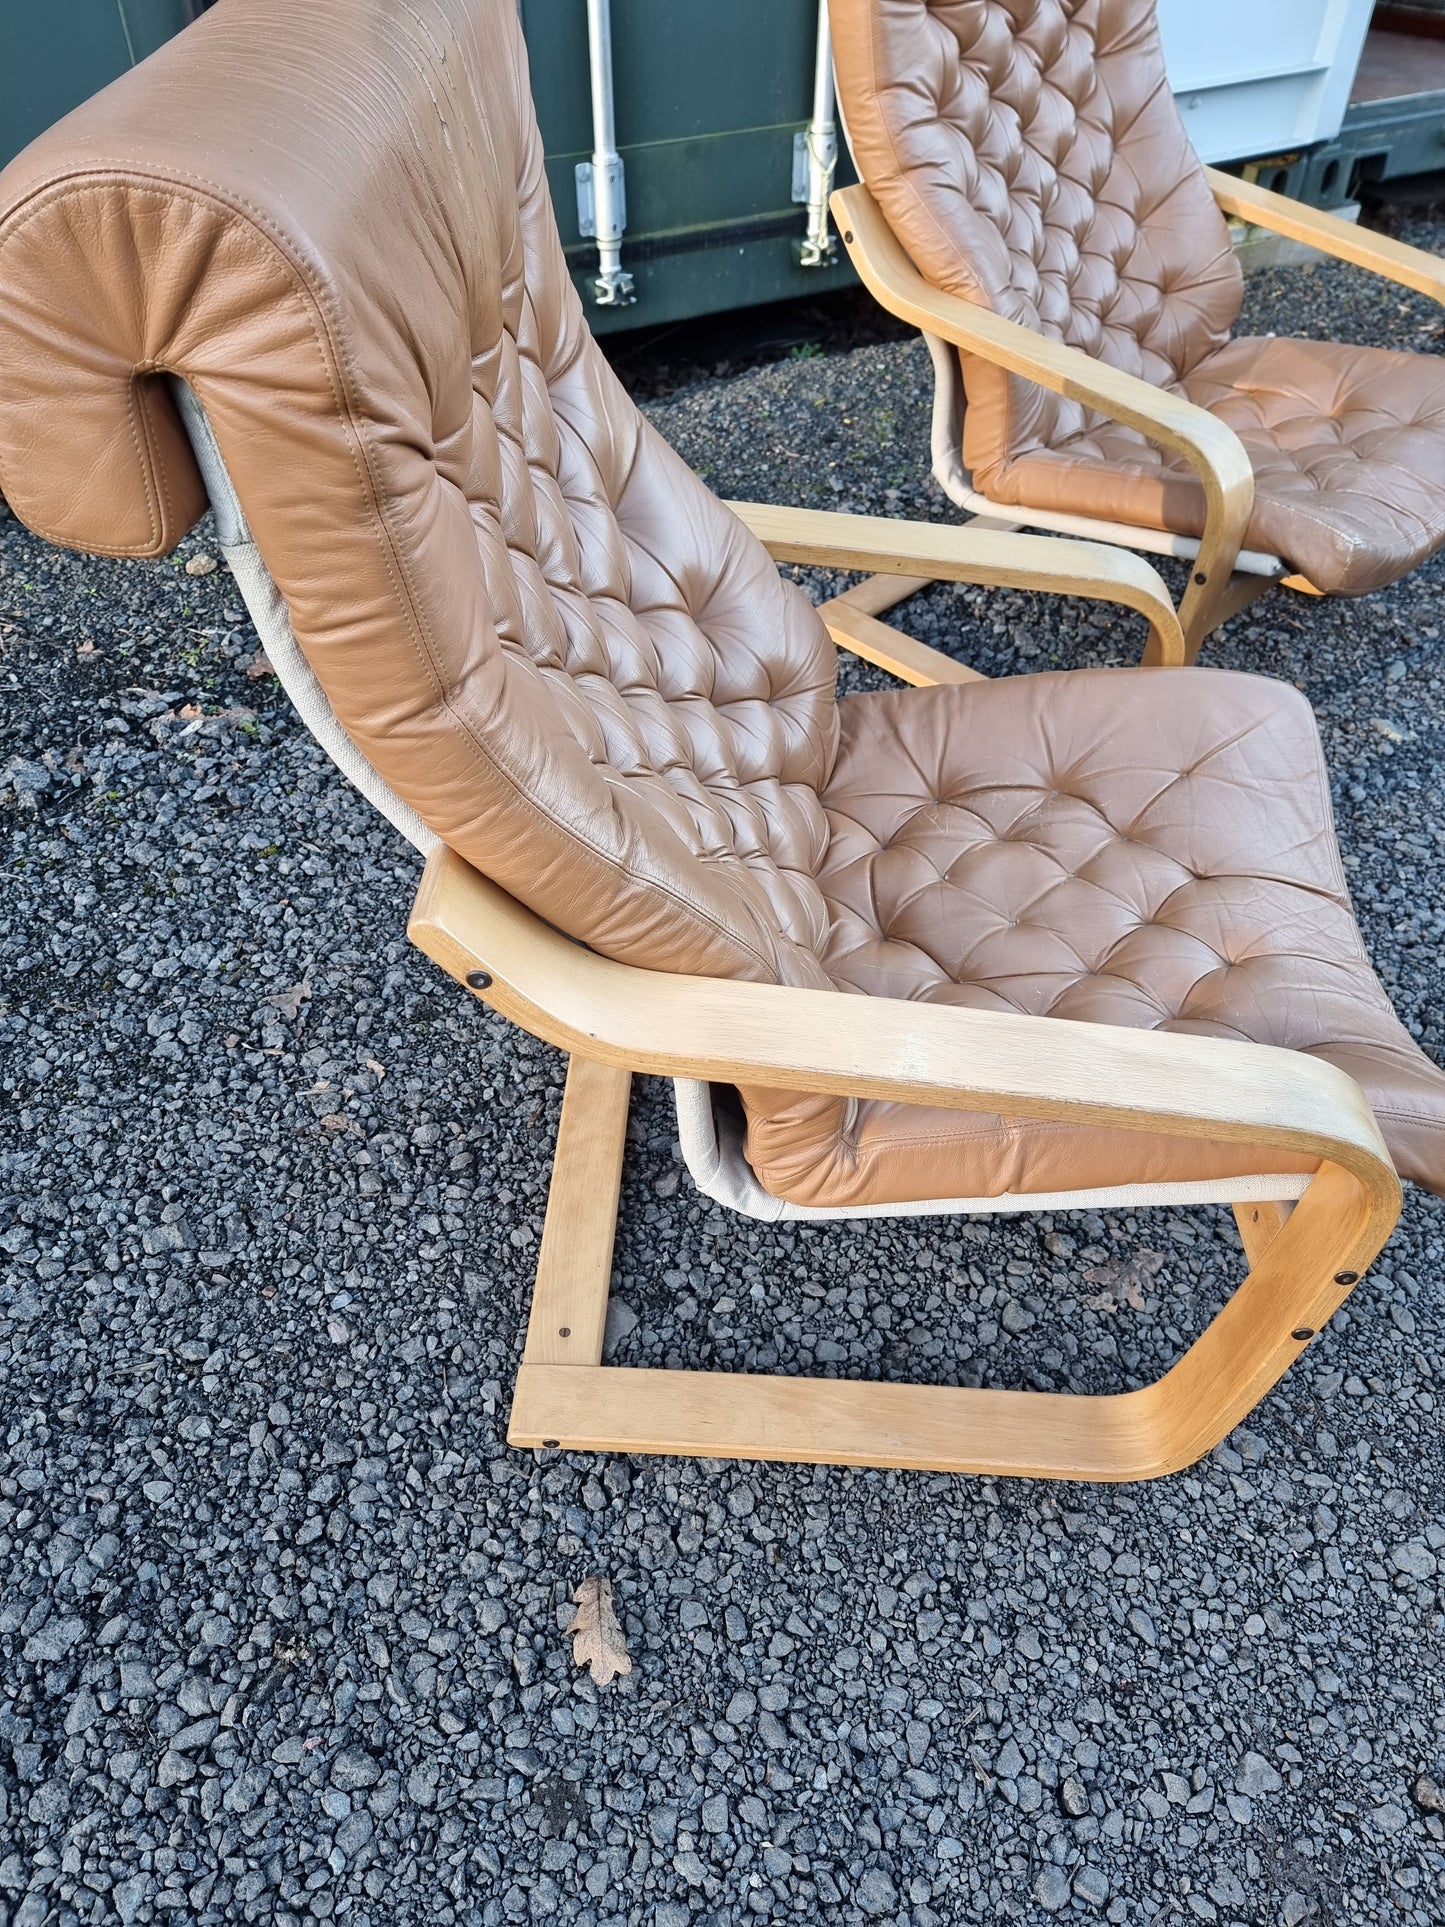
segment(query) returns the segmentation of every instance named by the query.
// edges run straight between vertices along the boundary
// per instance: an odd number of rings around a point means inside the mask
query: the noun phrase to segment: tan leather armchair
[[[941,487],[968,512],[1189,558],[1193,568],[1179,609],[1191,660],[1210,631],[1276,581],[1309,593],[1363,595],[1407,573],[1445,544],[1445,359],[1321,341],[1233,337],[1243,290],[1225,216],[1268,228],[1444,301],[1445,262],[1199,164],[1167,84],[1152,0],[829,0],[838,94],[862,184],[833,196],[833,212],[860,275],[882,304],[926,333],[936,372],[932,464]]]
[[[1147,1477],[1186,1463],[1222,1437],[1312,1340],[1383,1244],[1400,1208],[1396,1169],[1445,1191],[1445,1077],[1410,1042],[1364,956],[1339,867],[1314,719],[1297,692],[1253,677],[1157,668],[984,681],[912,643],[895,664],[917,686],[839,700],[829,632],[768,556],[1070,589],[1141,610],[1177,658],[1180,635],[1147,565],[1075,544],[720,504],[639,416],[589,336],[554,227],[513,0],[228,1],[27,150],[0,178],[0,483],[19,516],[50,540],[108,555],[163,555],[211,503],[222,548],[279,675],[318,739],[425,859],[410,934],[478,998],[572,1054],[539,1269],[510,1428],[514,1442],[1105,1478]],[[631,1075],[676,1079],[681,1140],[699,1187],[738,1211],[773,1219],[1218,1201],[1235,1206],[1250,1273],[1222,1313],[1159,1384],[1106,1397],[629,1370],[600,1363]],[[837,633],[889,658],[854,604]]]

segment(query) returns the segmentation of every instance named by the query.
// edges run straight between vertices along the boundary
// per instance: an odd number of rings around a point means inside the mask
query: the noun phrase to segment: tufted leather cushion
[[[1445,358],[1328,343],[1275,338],[1239,338],[1208,356],[1180,386],[1188,397],[1224,419],[1241,438],[1254,468],[1257,489],[1247,545],[1288,558],[1320,590],[1362,595],[1407,574],[1445,542]],[[991,473],[987,492],[997,500],[1094,515],[1199,536],[1206,520],[1203,491],[1189,467],[1120,424],[1099,422],[1053,448],[1023,455]]]
[[[1399,578],[1445,542],[1445,363],[1427,357],[1321,343],[1228,338],[1240,310],[1241,284],[1226,230],[1169,92],[1152,0],[830,0],[840,98],[860,172],[918,267],[935,285],[1198,402],[1239,432],[1256,471],[1256,503],[1245,544],[1283,557],[1323,591],[1357,595]],[[963,458],[979,489],[997,502],[1084,514],[1199,536],[1204,522],[1203,492],[1186,466],[1131,431],[970,356],[964,362]]]
[[[515,7],[509,0],[424,0],[403,10],[376,0],[230,0],[38,141],[0,177],[0,486],[28,524],[55,540],[108,553],[163,553],[204,505],[160,370],[185,376],[205,406],[259,549],[285,597],[295,632],[346,729],[386,780],[444,840],[553,921],[619,958],[678,969],[818,985],[826,916],[814,878],[827,835],[818,795],[836,745],[835,649],[804,598],[632,407],[591,338],[565,267],[548,195]]]
[[[1425,1058],[1397,1020],[1361,946],[1339,860],[1318,733],[1306,701],[1291,687],[1251,676],[1201,671],[1082,671],[845,699],[840,754],[824,796],[831,837],[819,878],[832,917],[823,961],[840,986],[874,995],[1268,1042],[1322,1056],[1350,1071],[1366,1090],[1401,1171],[1437,1189],[1445,1188],[1445,1075]],[[752,1105],[749,1156],[767,1189],[803,1204],[852,1204],[874,1196],[910,1199],[1110,1185],[1125,1168],[1142,1183],[1256,1170],[1257,1152],[1158,1139],[1126,1147],[1121,1133],[861,1102],[839,1117],[803,1099]]]
[[[1238,314],[1243,285],[1230,240],[1168,89],[1151,0],[829,0],[839,95],[857,168],[918,268],[935,285],[1159,385],[1175,383],[1225,340]],[[975,471],[988,471],[1019,451],[1076,436],[1093,418],[1083,406],[971,359],[967,366],[966,458]]]
[[[1236,969],[1220,1020],[1235,1035],[1271,1035],[1318,1010],[1370,1074],[1395,1051],[1404,1110],[1384,1125],[1405,1165],[1445,1182],[1408,1104],[1438,1108],[1445,1081],[1389,1032],[1336,876],[1313,733],[1297,700],[1240,678],[1080,677],[850,701],[842,755],[833,648],[817,617],[747,532],[636,414],[591,340],[557,244],[512,0],[228,1],[45,137],[0,176],[0,485],[28,523],[56,541],[113,554],[162,554],[204,504],[162,373],[182,375],[199,395],[296,635],[341,722],[387,782],[443,839],[546,918],[609,956],[664,970],[1060,1009],[1118,1022],[1156,1021],[1277,925],[1315,975]],[[869,1203],[1047,1185],[1206,1176],[1233,1165],[1210,1147],[1058,1126],[1023,1132],[1002,1161],[997,1120],[962,1119],[745,1090],[761,1175],[785,1193]],[[1168,889],[1213,864],[1225,879],[1173,933]],[[1374,1000],[1365,1036],[1348,995],[1318,1005],[1317,986],[1337,981]],[[867,1022],[863,998],[839,996],[839,1021]],[[1217,773],[1181,781],[1209,751]],[[1306,1027],[1302,1048],[1337,1047]]]

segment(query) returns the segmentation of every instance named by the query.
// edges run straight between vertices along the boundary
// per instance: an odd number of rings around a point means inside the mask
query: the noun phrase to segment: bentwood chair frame
[[[500,1015],[570,1054],[533,1303],[508,1433],[513,1443],[1106,1480],[1154,1477],[1188,1464],[1229,1433],[1332,1317],[1393,1229],[1402,1195],[1390,1153],[1362,1086],[1322,1057],[1207,1033],[1232,1026],[1156,1007],[1157,1029],[887,994],[855,996],[785,932],[784,912],[757,881],[760,846],[712,843],[676,803],[654,840],[687,856],[682,885],[601,836],[636,795],[705,757],[680,727],[632,762],[606,740],[647,657],[657,697],[693,631],[664,625],[570,667],[563,612],[586,641],[675,586],[667,538],[706,525],[697,601],[746,572],[751,597],[698,642],[696,683],[673,691],[695,725],[731,652],[746,658],[736,737],[768,743],[779,645],[793,622],[809,702],[841,739],[822,634],[741,531],[649,432],[586,342],[552,219],[511,0],[363,0],[313,10],[253,0],[216,9],[16,164],[14,204],[0,207],[0,449],[14,506],[51,539],[114,556],[168,554],[210,501],[222,550],[283,686],[322,747],[426,860],[408,929],[417,946]],[[1058,1194],[1024,1177],[947,1194],[908,1136],[901,1146],[919,1180],[812,1206],[780,1184],[762,1202],[802,1218],[1091,1206],[1112,1198],[1234,1202],[1248,1274],[1201,1336],[1157,1383],[1104,1396],[630,1368],[602,1357],[632,1075],[672,1076],[712,1115],[710,1085],[872,1100],[1185,1142],[1173,1176],[1149,1184],[1111,1138]],[[890,590],[923,577],[1094,597],[1144,616],[1154,660],[1181,662],[1187,637],[1152,567],[1132,553],[1067,540],[739,505],[773,560],[870,573]],[[1279,728],[1227,779],[1249,795],[1236,839],[1250,858],[1274,809],[1296,826],[1263,767],[1295,733],[1322,793],[1305,838],[1334,854],[1317,739],[1298,699],[1257,684],[1246,700]],[[1157,775],[1139,716],[1152,701],[1196,727],[1196,696],[1232,678],[1103,670],[1090,676],[1112,764]],[[918,684],[967,681],[975,672],[890,630],[855,593],[823,611],[838,643]],[[683,901],[709,929],[754,899],[776,949],[630,942],[630,888],[648,913]],[[972,716],[1082,686],[1058,676],[907,700],[966,757]],[[586,573],[648,461],[653,489],[629,509],[637,579]],[[1144,414],[1146,390],[1060,352],[1049,377]],[[1333,962],[1346,983],[1373,985],[1340,887]],[[1175,788],[1189,756],[1159,783],[1188,846],[1203,813]],[[916,772],[917,734],[873,771],[882,789]],[[359,174],[392,200],[389,222],[360,220]],[[626,431],[605,489],[599,465],[608,408]],[[796,759],[821,821],[826,751]],[[821,860],[780,838],[769,877]],[[703,880],[726,865],[738,891],[710,911]],[[550,387],[577,370],[565,443]],[[1257,1150],[1261,1161],[1191,1154],[1189,1143]],[[1228,540],[1216,528],[1202,571],[1227,566]],[[787,774],[781,754],[767,765],[771,810]],[[510,648],[497,634],[501,604],[517,614]],[[465,811],[509,783],[494,815]],[[1192,418],[1177,429],[1180,446],[1205,445]],[[442,829],[510,890],[444,845]],[[542,567],[572,543],[578,570]],[[543,780],[556,768],[573,787],[557,800]],[[1210,946],[1210,980],[1236,963]],[[501,757],[509,717],[520,749]],[[920,813],[947,812],[938,787]]]
[[[218,518],[220,539],[283,686],[328,754],[427,856],[407,930],[416,946],[497,1013],[570,1056],[532,1303],[507,1436],[515,1446],[811,1462],[1110,1481],[1151,1478],[1188,1466],[1227,1435],[1322,1331],[1388,1239],[1400,1214],[1401,1185],[1364,1093],[1344,1071],[1295,1051],[1212,1038],[870,997],[866,1027],[839,1025],[837,996],[821,991],[657,972],[615,962],[574,943],[433,838],[360,756],[335,719],[255,551],[203,413],[183,388],[177,398]],[[1277,1148],[1322,1160],[1299,1200],[1233,1205],[1249,1271],[1221,1312],[1170,1371],[1149,1387],[1103,1396],[614,1366],[602,1362],[632,1076],[640,1074],[719,1084],[762,1079],[770,1086]],[[734,505],[777,561],[878,572],[884,580],[924,567],[933,578],[1078,595],[1120,604],[1146,617],[1154,649],[1178,662],[1183,641],[1163,584],[1139,557],[1079,542],[788,508]],[[883,625],[836,617],[834,640],[915,685],[975,679],[979,673]]]
[[[1304,576],[1290,573],[1278,558],[1243,551],[1254,500],[1254,475],[1245,447],[1230,426],[1194,403],[983,307],[936,288],[914,266],[867,187],[860,184],[836,191],[831,201],[832,214],[860,279],[885,309],[922,330],[931,342],[975,356],[1123,423],[1186,460],[1203,487],[1207,506],[1206,530],[1199,540],[1076,514],[993,503],[970,490],[963,504],[995,527],[1048,529],[1126,548],[1189,559],[1191,577],[1178,607],[1188,661],[1193,662],[1208,635],[1276,584],[1311,596],[1322,593]],[[1293,240],[1445,304],[1445,260],[1208,166],[1202,170],[1223,215]]]
[[[1364,1093],[1344,1071],[1295,1051],[1218,1039],[871,997],[866,1027],[839,1025],[837,995],[805,989],[671,974],[620,964],[576,944],[439,843],[361,757],[336,720],[257,555],[203,412],[182,386],[177,399],[217,516],[221,541],[278,677],[323,748],[427,857],[407,929],[413,943],[490,1008],[570,1056],[528,1329],[507,1434],[515,1446],[830,1463],[1109,1481],[1153,1478],[1189,1465],[1229,1434],[1328,1323],[1388,1239],[1400,1214],[1401,1185]],[[1249,1272],[1220,1313],[1173,1368],[1151,1386],[1104,1396],[615,1366],[602,1361],[632,1077],[641,1073],[706,1084],[762,1080],[770,1086],[1283,1149],[1322,1161],[1297,1201],[1234,1204]],[[1162,581],[1138,556],[1081,542],[763,505],[733,505],[778,562],[948,580],[1099,598],[1145,616],[1154,653],[1178,663],[1183,639]],[[822,609],[837,644],[917,685],[979,679],[977,671],[834,602]]]
[[[1388,1238],[1400,1213],[1400,1185],[1364,1095],[1347,1075],[1316,1059],[1262,1045],[874,999],[866,1028],[839,1026],[836,998],[824,992],[655,973],[605,960],[569,942],[449,851],[430,855],[408,926],[412,942],[501,1015],[571,1054],[542,1243],[508,1436],[513,1445],[924,1468],[940,1471],[1097,1480],[1145,1479],[1186,1467],[1226,1437],[1327,1324]],[[1142,1389],[1100,1396],[604,1366],[602,1357],[631,1080],[634,1073],[712,1081],[764,1080],[772,1086],[1284,1148],[1323,1160],[1297,1205],[1235,1205],[1249,1273],[1207,1329],[1164,1377]]]

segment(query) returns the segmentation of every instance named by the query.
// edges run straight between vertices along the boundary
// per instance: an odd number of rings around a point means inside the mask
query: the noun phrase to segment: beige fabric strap
[[[346,778],[425,856],[439,846],[439,839],[385,782],[345,732],[295,638],[284,601],[251,538],[242,509],[202,406],[188,384],[175,382],[176,399],[215,513],[219,543],[274,671],[304,723]]]
[[[771,1222],[998,1214],[1097,1209],[1134,1209],[1216,1203],[1282,1201],[1302,1196],[1312,1174],[1250,1174],[1227,1179],[1123,1185],[1084,1191],[1036,1193],[920,1201],[877,1206],[805,1207],[777,1198],[760,1185],[746,1158],[742,1121],[720,1093],[717,1104],[710,1084],[677,1081],[675,1087],[680,1144],[685,1162],[700,1191],[725,1207],[747,1216]]]

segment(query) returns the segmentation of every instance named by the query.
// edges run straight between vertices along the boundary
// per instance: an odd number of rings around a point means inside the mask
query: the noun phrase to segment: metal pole
[[[620,241],[626,225],[624,166],[616,147],[614,121],[610,0],[587,0],[589,62],[594,144],[591,162],[577,165],[577,177],[580,231],[596,236],[600,269],[593,285],[596,304],[603,307],[630,305],[635,299],[632,276],[620,265]]]
[[[829,230],[828,203],[835,172],[838,153],[831,39],[827,0],[819,0],[812,116],[806,135],[808,225],[800,250],[800,266],[817,267],[832,265],[836,259],[836,239]]]

